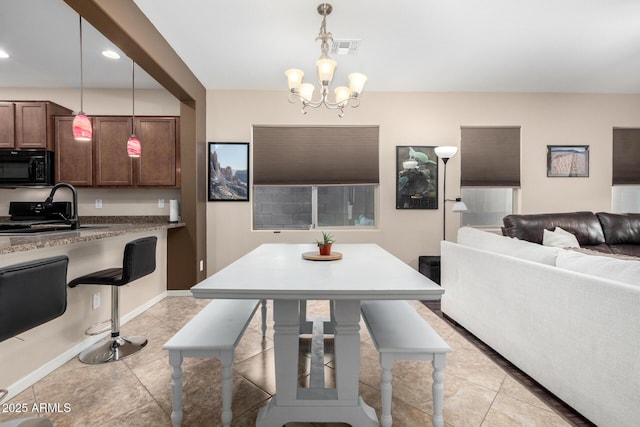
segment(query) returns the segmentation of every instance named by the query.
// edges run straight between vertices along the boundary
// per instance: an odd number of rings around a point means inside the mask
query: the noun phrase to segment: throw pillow
[[[580,247],[579,243],[575,235],[559,227],[555,227],[555,229],[553,232],[545,229],[543,233],[543,245],[548,246],[565,248],[569,248]]]
[[[546,247],[542,245],[514,238],[502,236],[489,232],[468,227],[462,227],[458,230],[457,243],[474,248],[525,259],[530,261],[542,263],[553,266],[557,255],[563,249],[552,247]]]

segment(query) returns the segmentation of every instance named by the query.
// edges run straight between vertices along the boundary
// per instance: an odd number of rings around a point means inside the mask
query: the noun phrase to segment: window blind
[[[613,152],[612,185],[635,184],[640,184],[640,129],[634,128],[613,128]]]
[[[520,127],[461,127],[461,186],[520,187]]]
[[[333,184],[372,184],[379,183],[379,126],[253,126],[253,184],[258,185],[310,185]]]

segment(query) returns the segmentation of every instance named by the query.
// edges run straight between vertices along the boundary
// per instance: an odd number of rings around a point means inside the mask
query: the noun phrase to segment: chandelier
[[[302,103],[302,113],[307,114],[306,107],[318,108],[323,104],[326,108],[339,110],[339,117],[343,117],[345,107],[350,104],[352,108],[357,108],[361,102],[359,98],[367,79],[366,75],[359,73],[349,73],[349,87],[343,86],[335,87],[335,101],[331,102],[328,97],[329,89],[336,67],[336,61],[330,58],[328,54],[329,48],[329,43],[333,41],[332,34],[326,31],[326,18],[332,11],[332,6],[327,3],[321,3],[317,8],[318,13],[323,17],[320,28],[320,32],[316,40],[321,42],[321,55],[316,64],[318,72],[318,80],[321,86],[319,99],[313,100],[315,88],[313,84],[307,83],[302,83],[304,72],[298,69],[288,69],[285,73],[288,80],[289,90],[289,103],[295,103],[298,98]]]

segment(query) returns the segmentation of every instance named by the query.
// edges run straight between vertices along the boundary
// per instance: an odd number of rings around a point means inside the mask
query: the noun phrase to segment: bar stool
[[[57,256],[11,265],[0,269],[0,342],[4,341],[56,318],[60,316],[66,311],[67,303],[67,292],[66,285],[68,261],[68,256]],[[0,427],[53,427],[53,423],[45,418],[30,417],[17,419],[0,423]],[[5,390],[0,390],[0,402],[9,394]]]
[[[120,335],[119,306],[119,293],[120,287],[149,274],[156,270],[156,248],[157,238],[153,236],[138,239],[127,243],[125,247],[122,267],[104,269],[76,278],[67,285],[72,288],[80,284],[99,285],[111,285],[111,337],[96,343],[80,353],[79,358],[82,363],[97,364],[116,361],[140,351],[147,343],[147,338],[140,336],[125,337]]]

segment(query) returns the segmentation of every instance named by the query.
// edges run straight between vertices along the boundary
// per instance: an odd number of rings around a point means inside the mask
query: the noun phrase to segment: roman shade
[[[640,184],[640,129],[635,128],[613,128],[613,152],[612,185],[635,184]]]
[[[520,127],[461,127],[461,186],[520,187]]]
[[[253,129],[253,185],[277,185],[374,184],[379,183],[379,126],[259,126],[255,125]]]

